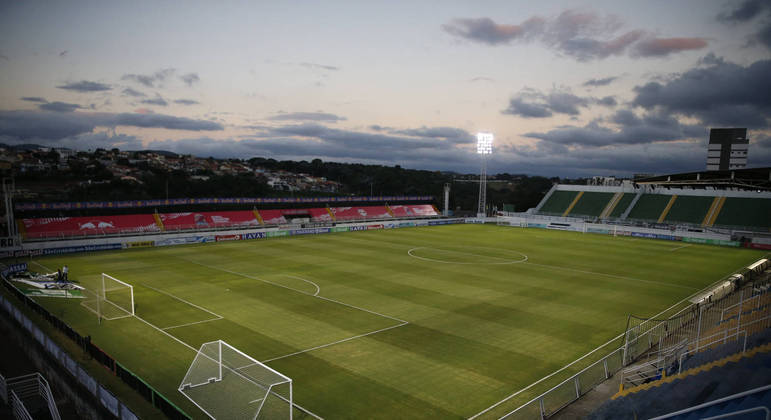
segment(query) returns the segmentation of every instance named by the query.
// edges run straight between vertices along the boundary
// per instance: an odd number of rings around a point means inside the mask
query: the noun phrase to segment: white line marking
[[[201,310],[206,312],[219,318],[223,318],[222,316],[211,311],[207,309],[193,303],[169,293],[146,284],[140,283],[142,286],[163,294]]]
[[[597,275],[626,280],[659,285],[680,288],[690,290],[700,290],[697,288],[669,283],[650,280],[639,279],[635,278],[620,276],[609,274],[582,270],[565,267],[547,265],[534,263],[530,262],[526,262],[526,264],[541,267],[553,269],[558,270],[570,271],[582,273],[587,274]]]
[[[186,258],[176,257],[188,262],[214,270],[225,272],[235,275],[259,281],[309,296],[352,308],[403,323],[407,323],[408,321],[363,308],[332,299],[317,295],[316,295],[281,284],[259,278],[260,277],[253,276],[214,266],[209,265],[195,261],[184,259]]]
[[[381,332],[397,328],[409,324],[408,322],[403,322],[403,323],[374,331],[358,335],[340,340],[322,345],[284,355],[261,361],[261,363],[268,363],[277,360],[296,355],[327,347],[331,346],[356,339],[375,334]]]
[[[564,370],[610,343],[623,337],[627,333],[625,332],[608,341],[608,342],[584,355],[547,376],[544,377],[522,389],[508,396],[494,404],[467,419],[468,420],[472,420],[486,413],[523,392]],[[702,290],[705,290],[720,282],[729,275],[737,270],[733,270],[720,278],[720,279],[706,287],[688,296],[666,309],[651,317],[648,319],[656,319],[662,314],[666,313],[673,308],[681,304],[696,295]],[[671,318],[680,314],[684,310],[688,308],[688,307],[669,317]],[[644,323],[649,321],[645,320]]]
[[[260,402],[265,398],[261,398],[259,399],[253,400],[248,403],[249,404],[251,404],[256,402]]]
[[[411,257],[422,260],[432,262],[461,265],[502,265],[522,263],[528,261],[528,256],[522,253],[515,251],[506,251],[518,253],[525,258],[518,260],[514,260],[498,257],[481,255],[459,251],[447,250],[439,248],[423,247],[415,247],[408,250],[407,253]],[[504,262],[461,262],[447,261],[418,256],[413,254],[413,252],[420,249],[432,249],[447,252],[472,256],[477,257],[491,258],[493,259],[504,260]]]
[[[299,277],[291,275],[284,275],[287,277],[297,279],[311,284],[316,288],[316,292],[312,295],[317,297],[320,292],[320,288],[315,282]]]
[[[669,249],[670,253],[671,252],[684,248],[691,246],[691,244],[686,244],[681,246]]]
[[[160,328],[165,331],[166,330],[172,329],[189,326],[203,323],[215,321],[225,319],[222,317],[217,317],[219,318],[214,318],[183,324],[166,327]]]

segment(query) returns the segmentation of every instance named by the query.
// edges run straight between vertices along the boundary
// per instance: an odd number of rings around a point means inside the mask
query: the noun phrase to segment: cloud
[[[346,118],[329,113],[319,112],[292,112],[290,113],[280,113],[280,114],[268,117],[267,119],[273,121],[306,121],[329,122],[337,122],[346,120]]]
[[[592,97],[581,97],[574,94],[569,90],[564,88],[556,88],[548,93],[543,93],[537,90],[531,89],[524,89],[510,99],[508,107],[502,111],[503,114],[514,115],[529,118],[542,118],[551,117],[554,113],[575,116],[579,114],[581,108],[587,108],[594,104],[605,106],[616,106],[615,98],[608,96],[599,99]]]
[[[56,102],[45,103],[39,104],[38,108],[44,111],[63,112],[72,112],[83,107],[77,104],[54,101]]]
[[[760,128],[768,126],[768,119],[771,114],[771,97],[766,93],[771,91],[771,60],[759,60],[747,66],[743,66],[726,61],[713,55],[709,55],[702,60],[702,65],[680,74],[672,75],[670,79],[662,82],[654,81],[634,88],[636,95],[632,103],[645,109],[660,109],[666,112],[697,118],[707,125],[721,125]]]
[[[494,79],[493,79],[489,77],[479,76],[480,77],[475,77],[469,80],[471,82],[494,82]]]
[[[127,96],[138,97],[143,97],[147,96],[143,93],[134,89],[129,87],[130,88],[127,88],[123,89],[122,93]]]
[[[595,87],[606,86],[610,84],[618,79],[619,78],[614,76],[610,76],[608,77],[596,79],[592,79],[588,80],[581,85],[585,86],[590,87]]]
[[[173,101],[175,102],[173,103],[187,106],[199,104],[199,102],[191,99],[178,99]]]
[[[330,71],[338,71],[341,69],[340,68],[336,66],[320,64],[316,63],[308,62],[300,62],[302,63],[298,63],[298,65],[311,69],[325,70]]]
[[[150,88],[154,87],[161,84],[174,74],[177,71],[173,68],[165,68],[157,71],[151,74],[126,74],[122,76],[121,80],[133,81]]]
[[[0,135],[24,140],[31,139],[40,139],[57,140],[81,134],[90,133],[97,127],[105,127],[128,126],[146,128],[161,128],[173,130],[204,131],[213,131],[225,129],[220,123],[204,120],[197,120],[160,114],[117,113],[54,112],[32,111],[0,111]]]
[[[141,103],[150,105],[163,106],[167,106],[168,102],[159,95],[157,94],[156,93],[156,97],[142,100]]]
[[[509,44],[516,41],[527,42],[538,42],[552,49],[559,54],[575,58],[579,61],[587,61],[625,54],[635,45],[630,56],[634,58],[664,56],[672,53],[702,48],[708,43],[704,38],[656,38],[645,30],[636,29],[620,32],[623,24],[620,18],[614,15],[600,15],[596,13],[569,9],[554,17],[546,18],[534,16],[518,24],[507,24],[497,23],[488,17],[457,19],[441,26],[443,30],[453,36],[473,42],[494,46]]]
[[[649,38],[636,43],[633,54],[643,57],[664,57],[674,53],[690,50],[704,49],[707,45],[707,41],[703,38]]]
[[[771,4],[766,0],[746,0],[736,8],[728,12],[722,12],[717,17],[718,21],[729,23],[736,23],[747,22],[760,15],[765,10],[771,9]]]
[[[44,98],[40,97],[21,97],[20,99],[24,101],[40,103],[45,103],[48,101]]]
[[[492,45],[496,45],[507,44],[516,39],[520,38],[524,38],[540,32],[544,23],[543,19],[536,17],[531,18],[519,25],[509,24],[498,24],[489,18],[485,17],[483,18],[477,18],[455,19],[450,23],[442,25],[442,29],[449,34],[472,41]]]
[[[196,83],[200,81],[200,79],[197,73],[190,73],[179,76],[180,80],[181,80],[189,87]]]
[[[452,127],[423,127],[418,128],[394,130],[389,130],[390,133],[403,135],[420,138],[442,139],[450,143],[459,144],[470,144],[476,142],[476,137],[465,130]]]
[[[65,57],[67,56],[69,52],[68,50],[64,50],[59,53],[59,57]]]
[[[674,116],[654,112],[647,113],[640,117],[630,110],[618,110],[608,121],[618,128],[601,125],[599,121],[595,120],[583,126],[562,126],[546,132],[534,132],[526,133],[525,136],[546,142],[566,146],[588,147],[592,148],[628,144],[646,144],[664,142],[680,141],[704,136],[706,132],[705,126],[681,124]]]
[[[57,88],[66,90],[70,90],[83,93],[92,92],[96,92],[112,90],[109,85],[91,81],[81,80],[83,81],[66,83],[63,85],[57,86]]]

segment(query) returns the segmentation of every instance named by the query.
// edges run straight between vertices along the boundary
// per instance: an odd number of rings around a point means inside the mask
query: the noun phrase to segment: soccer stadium
[[[90,208],[100,216],[34,217],[51,204],[29,203],[16,205],[20,241],[3,270],[2,311],[27,331],[75,386],[94,394],[106,411],[118,418],[539,418],[556,416],[610,418],[652,417],[694,407],[699,416],[747,408],[768,397],[769,265],[771,199],[767,168],[722,173],[678,174],[609,186],[555,184],[530,211],[463,218],[446,217],[429,196],[331,198],[321,207],[318,199],[204,199],[205,203],[237,204],[252,210],[192,211],[200,199],[186,199],[104,203],[57,203],[59,212]],[[587,399],[596,399],[592,412],[570,412]],[[147,212],[162,206],[175,212]],[[735,188],[750,183],[755,190]]]

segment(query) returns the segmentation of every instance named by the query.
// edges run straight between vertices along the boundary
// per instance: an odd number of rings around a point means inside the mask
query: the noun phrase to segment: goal
[[[135,313],[135,307],[133,286],[114,277],[102,272],[100,281],[95,290],[97,291],[83,290],[88,297],[81,304],[93,312],[96,313],[100,320],[113,320],[133,316]]]
[[[202,344],[179,387],[178,390],[210,417],[216,419],[226,418],[261,419],[292,419],[292,380],[286,376],[261,363],[221,340]]]

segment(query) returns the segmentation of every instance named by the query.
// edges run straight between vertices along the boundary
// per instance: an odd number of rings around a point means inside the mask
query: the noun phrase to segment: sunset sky
[[[477,171],[480,163],[475,151],[475,132],[494,132],[495,144],[488,171],[559,176],[623,175],[704,170],[709,127],[748,127],[750,137],[749,166],[771,166],[771,1],[734,1],[457,1],[113,2],[0,1],[0,144],[32,143],[85,150],[98,148],[161,149],[201,156],[361,162],[434,170]]]

